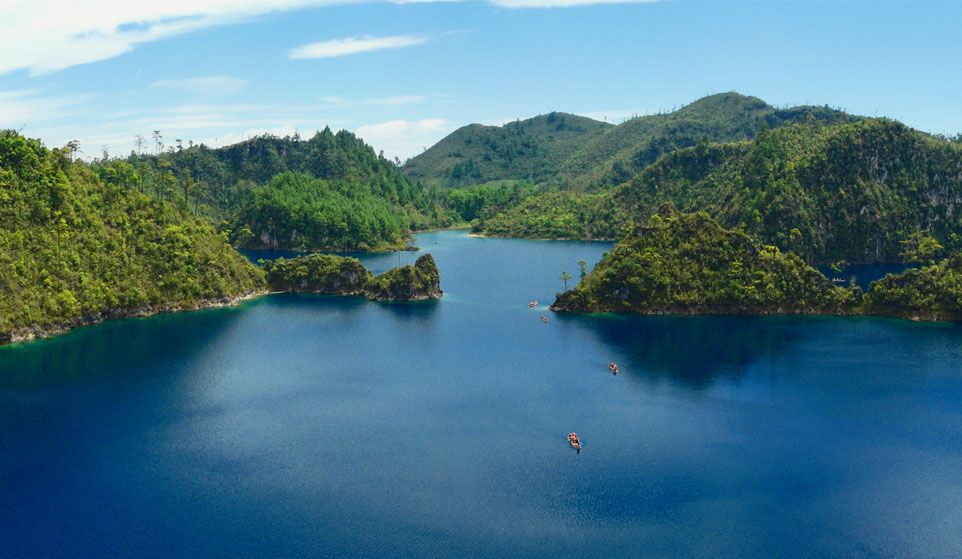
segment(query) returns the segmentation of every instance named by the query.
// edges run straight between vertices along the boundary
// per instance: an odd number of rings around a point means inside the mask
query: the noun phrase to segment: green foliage
[[[609,129],[611,125],[571,114],[554,112],[522,121],[516,121],[499,127],[474,124],[460,128],[421,154],[408,161],[404,167],[405,174],[417,180],[446,188],[478,185],[495,180],[524,180],[535,183],[542,182],[552,176],[565,159],[589,138],[594,137]]]
[[[375,277],[356,259],[332,255],[315,254],[290,260],[280,259],[265,264],[265,272],[270,289],[281,291],[352,295],[363,295],[368,298],[380,301],[404,301],[441,298],[439,271],[431,254],[420,255],[413,266],[409,265],[393,269]]]
[[[267,185],[253,192],[245,204],[240,207],[234,218],[235,231],[231,237],[236,246],[256,248],[292,248],[301,249],[368,250],[394,246],[403,246],[405,237],[411,225],[411,219],[382,197],[359,188],[357,184],[341,180],[316,179],[308,175],[287,172],[276,176]]]
[[[680,214],[668,203],[645,226],[639,226],[628,232],[579,284],[576,288],[561,295],[551,308],[558,310],[602,312],[606,311],[652,313],[745,313],[758,314],[781,313],[851,312],[857,302],[853,291],[835,287],[821,274],[790,253],[783,253],[773,246],[758,246],[747,234],[724,229],[706,213]]]
[[[410,177],[444,187],[462,187],[499,179],[527,180],[545,189],[555,188],[581,190],[603,188],[625,182],[665,153],[707,142],[728,142],[750,139],[760,130],[813,120],[827,124],[854,121],[856,117],[825,107],[801,107],[777,109],[756,98],[731,92],[706,97],[674,112],[636,117],[616,126],[564,113],[553,113],[496,127],[475,124],[460,128],[426,151],[405,164],[404,171]]]
[[[868,119],[853,123],[825,127],[810,123],[764,132],[751,142],[703,145],[668,153],[627,183],[598,195],[569,194],[527,199],[519,207],[487,221],[485,232],[518,236],[613,238],[618,229],[647,218],[665,201],[671,201],[683,211],[706,211],[726,227],[737,227],[782,250],[794,252],[810,262],[895,262],[918,257],[935,258],[940,246],[952,251],[962,248],[962,215],[956,207],[962,196],[962,146],[939,140],[886,119]],[[903,242],[920,233],[929,240],[907,252]],[[545,221],[561,225],[543,235]]]
[[[376,277],[367,284],[364,291],[368,298],[380,301],[400,301],[426,299],[435,299],[441,296],[439,271],[433,258],[429,253],[419,257],[413,266],[408,265],[392,269]]]
[[[897,275],[889,275],[882,279],[872,283],[864,302],[865,313],[925,320],[962,320],[962,255],[957,254],[936,265],[909,270]]]
[[[931,265],[935,263],[935,259],[941,254],[944,248],[937,240],[924,234],[921,230],[911,234],[908,239],[900,242],[902,249],[900,256],[901,261],[907,263],[919,263]]]
[[[271,290],[278,291],[306,292],[334,294],[358,294],[374,276],[355,258],[323,254],[313,254],[288,260],[281,258],[266,263],[264,269],[267,282]]]
[[[27,139],[10,130],[0,132],[0,333],[28,326],[58,324],[109,310],[181,304],[233,296],[264,288],[262,273],[228,246],[225,238],[175,205],[144,196],[136,190],[137,176],[128,166],[116,165],[110,181],[104,181],[83,162],[71,162],[67,150],[47,150],[36,140]]]

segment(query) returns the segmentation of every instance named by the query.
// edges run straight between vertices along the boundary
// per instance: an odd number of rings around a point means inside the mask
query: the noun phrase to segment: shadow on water
[[[559,312],[559,319],[578,324],[620,355],[622,371],[627,372],[629,376],[649,380],[667,379],[695,389],[707,388],[720,379],[739,380],[752,363],[778,355],[800,338],[798,323],[784,317],[695,316],[568,315]]]
[[[66,382],[125,377],[134,378],[143,374],[145,364],[150,364],[154,371],[163,371],[165,364],[181,360],[217,343],[218,338],[230,327],[240,308],[221,308],[194,312],[159,315],[153,317],[115,320],[77,329],[67,334],[53,338],[0,347],[0,357],[3,363],[0,372],[0,389],[42,389],[60,386]],[[254,300],[244,306],[260,303]]]

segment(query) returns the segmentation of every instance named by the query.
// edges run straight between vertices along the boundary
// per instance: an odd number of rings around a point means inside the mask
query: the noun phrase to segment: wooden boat
[[[572,447],[576,449],[579,453],[582,448],[582,445],[576,433],[573,432],[568,435],[568,440]]]
[[[609,367],[610,371],[614,374],[617,374],[618,372],[618,368],[617,364],[611,363],[610,362]]]

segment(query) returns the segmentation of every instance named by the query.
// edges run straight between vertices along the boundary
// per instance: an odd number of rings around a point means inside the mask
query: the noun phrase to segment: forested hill
[[[303,173],[312,177],[352,185],[352,191],[368,193],[400,206],[411,204],[428,207],[421,189],[401,173],[394,163],[375,153],[374,149],[353,134],[343,130],[336,133],[326,128],[310,138],[261,136],[218,149],[212,149],[204,145],[175,148],[159,155],[144,155],[132,154],[124,160],[113,160],[96,167],[102,176],[136,174],[145,191],[161,198],[188,198],[191,207],[199,207],[199,212],[217,221],[232,214],[246,200],[249,193],[283,172]],[[159,146],[147,146],[146,153]]]
[[[484,224],[484,230],[492,234],[529,237],[614,238],[619,230],[640,220],[645,222],[663,202],[672,201],[682,211],[705,211],[726,227],[736,227],[785,251],[791,251],[811,262],[892,262],[933,259],[962,247],[962,146],[915,131],[893,120],[868,119],[835,127],[805,124],[763,132],[751,141],[729,144],[701,145],[667,154],[627,183],[602,194],[555,193],[548,202],[534,198]]]
[[[760,130],[813,120],[825,124],[852,122],[859,118],[827,107],[807,106],[778,109],[757,98],[730,92],[704,97],[674,112],[636,117],[616,126],[562,113],[553,113],[499,127],[472,125],[459,129],[407,163],[403,170],[409,176],[446,187],[458,187],[498,180],[523,180],[549,188],[590,190],[619,184],[629,179],[664,154],[679,149],[694,146],[700,141],[729,142],[752,138]]]
[[[404,167],[404,174],[428,184],[446,187],[464,187],[500,180],[523,180],[535,183],[547,180],[555,174],[559,166],[590,138],[596,137],[614,126],[592,119],[567,113],[554,112],[521,121],[510,122],[502,126],[489,126],[473,124],[459,128],[430,148],[407,162]]]
[[[443,205],[440,192],[430,192],[402,174],[396,166],[351,133],[343,130],[335,134],[328,127],[311,138],[261,136],[215,150],[203,145],[174,148],[157,155],[132,154],[127,158],[95,162],[94,168],[106,182],[131,186],[157,199],[181,205],[229,233],[231,242],[240,247],[334,250],[375,250],[404,246],[409,231],[449,225],[458,218],[438,211]]]
[[[217,234],[211,226],[191,216],[183,207],[143,195],[130,185],[104,182],[84,162],[71,162],[66,150],[48,150],[35,140],[26,139],[11,130],[0,132],[0,342],[50,333],[110,316],[151,313],[163,309],[188,307],[227,300],[264,288],[263,274],[229,246],[224,235]]]

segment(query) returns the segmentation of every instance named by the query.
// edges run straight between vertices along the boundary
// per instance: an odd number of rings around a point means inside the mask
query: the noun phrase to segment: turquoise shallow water
[[[868,318],[786,317],[646,317],[557,315],[527,303],[552,301],[562,268],[577,277],[577,260],[596,261],[610,244],[473,239],[461,231],[419,235],[440,266],[445,297],[437,303],[379,304],[355,298],[278,295],[223,309],[110,322],[49,340],[0,348],[0,548],[5,556],[396,557],[961,557],[962,545],[962,326]],[[397,263],[397,255],[364,255],[365,264],[379,272]],[[586,447],[576,455],[564,438],[575,429]],[[607,362],[619,362],[620,375],[607,373]],[[403,253],[404,264],[419,254]]]

